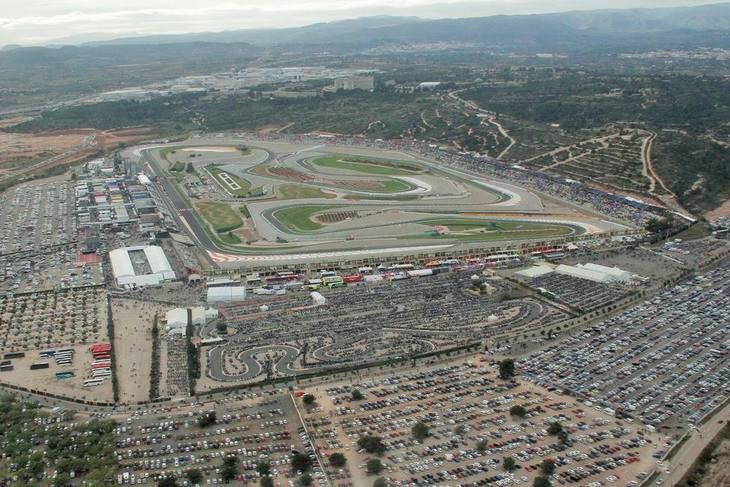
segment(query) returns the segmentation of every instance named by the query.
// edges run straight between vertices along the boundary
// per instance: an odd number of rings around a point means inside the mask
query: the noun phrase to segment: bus
[[[336,275],[332,276],[327,276],[322,279],[323,284],[329,288],[343,287],[347,285],[346,284],[341,276]]]

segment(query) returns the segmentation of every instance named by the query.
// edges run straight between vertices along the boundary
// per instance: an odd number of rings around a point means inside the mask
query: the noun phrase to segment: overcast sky
[[[59,39],[74,41],[146,34],[177,33],[257,28],[298,26],[317,22],[373,15],[411,15],[431,18],[480,16],[498,14],[520,14],[603,8],[650,7],[721,3],[728,0],[206,0],[0,0],[0,45],[15,43],[25,45],[40,44]]]

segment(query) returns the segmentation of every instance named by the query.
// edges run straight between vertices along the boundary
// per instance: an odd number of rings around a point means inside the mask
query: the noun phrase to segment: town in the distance
[[[660,36],[613,40],[611,56],[592,45],[563,54],[559,43],[524,48],[554,52],[482,51],[489,40],[461,40],[441,24],[443,41],[381,41],[384,24],[349,33],[354,43],[329,51],[326,44],[298,45],[296,29],[282,30],[282,45],[262,43],[257,56],[224,71],[218,64],[159,65],[171,72],[90,84],[80,92],[33,87],[45,74],[1,93],[8,106],[0,118],[0,487],[140,485],[178,486],[391,487],[431,486],[722,487],[730,484],[730,191],[728,63],[723,46],[695,47],[690,35],[682,49]],[[59,49],[60,56],[106,56],[114,48],[147,58],[188,44],[158,43],[145,55],[131,39],[91,46],[2,49],[0,71],[43,49]],[[694,116],[661,107],[690,86],[688,72],[707,79]],[[196,49],[220,49],[224,59],[259,48],[254,37],[243,46],[205,38]],[[11,75],[0,75],[0,87],[10,86]],[[413,18],[399,28],[406,32],[419,22]],[[89,81],[98,73],[84,64]]]

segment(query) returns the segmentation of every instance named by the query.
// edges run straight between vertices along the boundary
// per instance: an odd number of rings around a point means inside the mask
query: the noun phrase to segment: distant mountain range
[[[379,16],[315,24],[294,28],[251,30],[132,37],[83,43],[70,46],[32,47],[8,46],[0,50],[0,72],[13,73],[19,68],[31,69],[35,66],[55,67],[64,70],[74,70],[97,66],[156,62],[167,63],[204,63],[221,65],[244,62],[264,51],[301,52],[358,53],[369,48],[385,46],[417,46],[429,43],[473,44],[480,50],[491,49],[523,53],[551,52],[556,53],[609,53],[658,49],[687,49],[703,47],[730,48],[730,3],[673,8],[587,11],[548,14],[499,16],[430,20],[413,17]]]
[[[454,19],[430,20],[411,17],[378,16],[316,24],[295,28],[229,31],[167,35],[139,36],[85,43],[91,46],[108,45],[189,43],[195,42],[236,43],[242,42],[263,46],[298,44],[333,44],[337,43],[375,45],[391,42],[411,43],[441,41],[467,41],[493,44],[498,43],[535,44],[548,42],[548,46],[590,41],[600,42],[604,39],[619,41],[628,34],[628,39],[665,38],[661,34],[680,31],[682,39],[697,39],[702,32],[727,33],[730,29],[730,3],[689,7],[615,10],[578,11],[550,14],[498,16]]]

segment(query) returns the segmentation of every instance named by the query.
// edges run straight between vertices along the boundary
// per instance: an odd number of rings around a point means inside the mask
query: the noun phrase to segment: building
[[[573,266],[560,264],[556,267],[555,272],[558,274],[567,275],[578,278],[601,283],[605,283],[620,282],[624,283],[631,280],[632,274],[617,268],[612,268],[590,263],[588,264],[580,264]]]
[[[174,281],[176,277],[162,248],[158,246],[133,246],[112,250],[109,254],[114,277],[119,287],[134,288],[146,286],[157,286],[166,281]]]
[[[335,91],[343,90],[347,91],[356,90],[374,90],[374,76],[351,76],[353,77],[340,78],[334,79],[334,87]]]
[[[554,269],[548,265],[539,265],[530,267],[515,273],[515,275],[526,279],[532,279],[548,274],[552,273]]]
[[[216,287],[209,287],[207,291],[207,303],[210,305],[214,304],[236,302],[245,300],[245,286],[218,286]]]
[[[442,82],[421,82],[417,87],[418,90],[433,90],[440,86]]]

